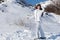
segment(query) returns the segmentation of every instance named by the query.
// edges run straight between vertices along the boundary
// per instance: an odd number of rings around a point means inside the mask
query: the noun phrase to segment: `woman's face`
[[[40,9],[40,6],[37,6],[37,9]]]

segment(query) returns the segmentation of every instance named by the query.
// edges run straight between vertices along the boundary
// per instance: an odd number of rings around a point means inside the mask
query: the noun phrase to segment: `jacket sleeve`
[[[34,18],[36,18],[36,15],[37,11],[35,9],[34,14]]]

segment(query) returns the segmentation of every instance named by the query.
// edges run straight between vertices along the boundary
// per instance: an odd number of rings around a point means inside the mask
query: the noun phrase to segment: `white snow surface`
[[[32,9],[28,7],[22,7],[22,5],[20,5],[11,0],[7,0],[9,1],[1,4],[0,5],[0,40],[34,40],[35,36],[35,24],[34,20],[33,13]],[[55,38],[55,40],[59,40],[60,39],[59,35],[60,37],[59,33],[55,34],[47,32],[44,33],[46,33],[46,37],[54,40]],[[46,6],[43,6],[43,3],[42,6],[44,7]],[[47,2],[46,5],[48,4]],[[52,30],[51,29],[51,31],[52,31]]]

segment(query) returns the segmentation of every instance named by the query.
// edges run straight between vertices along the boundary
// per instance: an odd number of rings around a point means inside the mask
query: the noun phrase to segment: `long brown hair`
[[[37,4],[35,7],[35,9],[39,9],[36,7],[40,6],[40,10],[42,10],[41,5],[42,4]]]

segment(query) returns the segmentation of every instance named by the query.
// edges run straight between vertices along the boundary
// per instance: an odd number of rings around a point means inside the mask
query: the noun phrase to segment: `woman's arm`
[[[35,9],[34,14],[34,18],[36,18],[36,15],[37,11]]]

